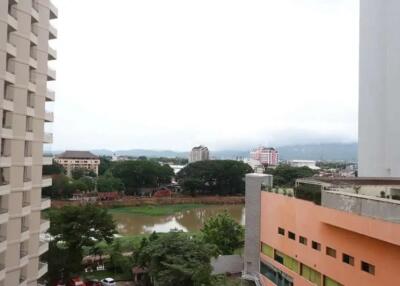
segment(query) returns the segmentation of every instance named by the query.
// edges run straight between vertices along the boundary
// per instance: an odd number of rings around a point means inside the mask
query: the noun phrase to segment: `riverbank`
[[[173,215],[179,212],[200,208],[206,206],[203,204],[176,204],[174,205],[150,205],[130,207],[117,207],[111,208],[107,211],[112,214],[140,215],[145,216],[162,216]]]
[[[153,205],[166,205],[189,204],[202,204],[204,205],[209,204],[222,205],[227,204],[231,205],[240,204],[244,204],[245,200],[244,196],[197,196],[199,197],[183,196],[157,198],[155,197],[149,198],[125,196],[122,199],[113,201],[103,201],[94,203],[101,207],[107,208],[124,207],[140,206]],[[77,206],[82,205],[82,201],[62,200],[51,200],[51,208],[60,208],[64,206]]]

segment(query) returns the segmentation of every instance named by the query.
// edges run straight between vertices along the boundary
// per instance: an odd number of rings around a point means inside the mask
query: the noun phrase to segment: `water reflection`
[[[173,229],[181,230],[187,232],[198,231],[207,219],[225,210],[238,222],[244,225],[245,219],[244,205],[227,205],[223,206],[219,205],[213,205],[211,206],[206,206],[201,208],[183,211],[175,214],[176,215],[162,216],[144,216],[140,215],[118,214],[113,215],[114,219],[117,223],[117,228],[120,234],[132,235],[152,233],[153,231],[160,232],[167,232]]]

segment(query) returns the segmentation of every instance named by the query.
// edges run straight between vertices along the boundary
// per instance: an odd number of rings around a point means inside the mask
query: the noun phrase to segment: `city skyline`
[[[122,1],[111,6],[105,1],[85,1],[77,10],[74,2],[54,0],[62,12],[56,24],[60,32],[57,47],[59,54],[57,65],[59,79],[57,83],[56,120],[52,130],[55,135],[53,150],[106,148],[112,150],[137,148],[154,149],[187,150],[200,143],[215,149],[238,149],[261,145],[287,145],[307,143],[353,142],[357,139],[358,55],[358,1],[278,1],[254,1],[251,6],[239,1],[204,1],[200,4],[180,1],[148,3]],[[97,12],[91,14],[91,21],[86,20],[94,4]]]

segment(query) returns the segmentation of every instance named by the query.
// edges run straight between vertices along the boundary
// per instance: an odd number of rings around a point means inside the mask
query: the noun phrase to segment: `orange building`
[[[260,191],[260,248],[259,281],[261,285],[307,286],[311,285],[326,286],[367,286],[400,285],[400,201],[382,193],[397,193],[400,188],[400,179],[354,179],[325,180],[327,179],[299,180],[302,185],[298,184],[294,194],[285,195],[272,192],[270,187]],[[246,190],[252,194],[257,190]],[[246,228],[247,233],[253,231]]]

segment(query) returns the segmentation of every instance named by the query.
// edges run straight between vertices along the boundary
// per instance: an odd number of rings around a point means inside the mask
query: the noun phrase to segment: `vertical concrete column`
[[[245,240],[244,263],[244,272],[248,274],[251,273],[258,273],[260,270],[260,241],[261,211],[261,191],[263,187],[267,188],[272,187],[273,180],[272,175],[260,174],[254,173],[252,174],[247,174],[245,183],[246,187],[245,202]]]

